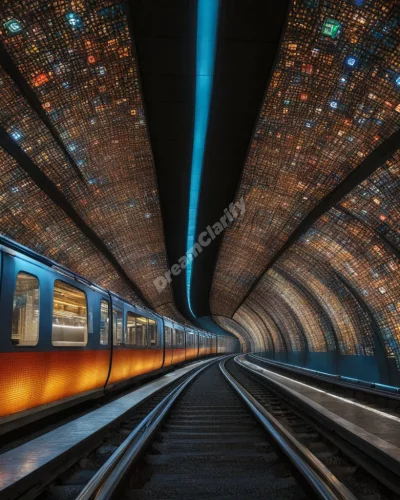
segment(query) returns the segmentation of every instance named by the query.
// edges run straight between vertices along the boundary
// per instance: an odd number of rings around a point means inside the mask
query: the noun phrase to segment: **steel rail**
[[[281,451],[285,454],[292,464],[305,480],[317,498],[325,500],[356,500],[356,498],[329,470],[324,464],[303,445],[287,430],[229,373],[225,366],[227,359],[220,361],[219,366],[220,370],[230,384],[245,403],[259,422],[276,443]]]
[[[202,372],[212,364],[218,361],[213,360],[200,368],[190,375],[168,394],[141,422],[129,435],[108,460],[103,465],[91,479],[77,497],[76,500],[101,500],[110,499],[116,491],[130,468],[148,447],[173,404],[188,385]]]
[[[392,456],[383,451],[372,444],[366,439],[361,438],[348,429],[346,425],[342,425],[316,410],[310,417],[323,425],[319,428],[319,432],[327,437],[330,442],[343,451],[345,455],[349,457],[351,461],[363,469],[369,474],[374,477],[377,482],[382,484],[388,489],[400,498],[399,473],[398,461]],[[260,380],[266,382],[272,386],[272,391],[279,394],[293,406],[300,402],[292,392],[290,388],[284,388],[280,382],[269,378],[264,374],[260,372],[263,368],[253,363],[254,368],[244,364],[241,359],[245,355],[235,356],[236,363]],[[307,405],[301,408],[302,412],[310,410]],[[360,439],[362,439],[362,444],[360,448]]]

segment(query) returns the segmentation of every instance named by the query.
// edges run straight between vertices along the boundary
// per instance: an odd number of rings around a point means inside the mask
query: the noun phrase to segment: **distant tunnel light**
[[[209,116],[211,100],[216,46],[219,4],[219,0],[198,0],[197,23],[196,68],[196,92],[193,146],[191,171],[187,241],[187,252],[191,249],[195,242],[199,196]],[[192,263],[188,262],[186,270],[186,286],[188,306],[191,313],[195,316],[191,304],[191,293]]]

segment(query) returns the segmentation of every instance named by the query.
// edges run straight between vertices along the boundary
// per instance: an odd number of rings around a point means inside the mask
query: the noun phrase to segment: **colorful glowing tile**
[[[334,39],[335,38],[340,34],[341,27],[341,23],[335,19],[329,18],[324,21],[324,23],[322,27],[322,31],[323,35],[327,36]]]

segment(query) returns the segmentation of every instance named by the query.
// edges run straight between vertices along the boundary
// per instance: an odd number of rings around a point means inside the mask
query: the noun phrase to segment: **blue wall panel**
[[[280,353],[264,352],[258,354],[272,360],[296,366],[302,367],[335,375],[340,375],[370,382],[385,384],[387,382],[379,371],[377,360],[374,356],[345,355],[339,355],[335,352],[326,352],[320,353],[312,352],[304,353],[300,352],[294,353]],[[400,386],[400,379],[397,374],[397,370],[393,369],[391,372],[391,385]]]

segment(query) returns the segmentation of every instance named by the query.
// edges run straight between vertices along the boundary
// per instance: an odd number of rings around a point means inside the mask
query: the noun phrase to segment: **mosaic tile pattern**
[[[340,353],[344,355],[348,354],[373,355],[373,336],[371,322],[354,297],[331,268],[312,257],[312,253],[308,254],[303,250],[300,254],[297,247],[289,251],[279,262],[276,268],[284,270],[288,273],[295,275],[297,280],[305,287],[307,287],[320,304],[333,325]]]
[[[282,338],[274,342],[274,351],[277,352],[281,351],[298,352],[304,351],[308,348],[300,319],[292,308],[291,305],[285,302],[284,297],[276,295],[276,293],[270,293],[261,297],[255,294],[252,295],[248,302],[253,309],[257,311],[260,317],[263,321],[269,317],[273,322],[275,326],[279,331]]]
[[[395,245],[399,232],[399,227],[393,215],[398,208],[397,190],[399,178],[395,176],[381,188],[385,193],[384,201],[379,205],[373,202],[367,205],[365,201],[373,188],[374,196],[382,196],[382,192],[375,188],[377,179],[388,178],[389,173],[398,172],[395,163],[396,155],[372,175],[369,179],[346,196],[341,203],[324,214],[299,241],[288,250],[263,277],[245,303],[260,302],[268,313],[275,311],[277,324],[281,325],[286,315],[279,310],[279,300],[283,300],[298,318],[306,336],[309,350],[322,352],[335,349],[332,339],[328,340],[320,334],[327,331],[322,326],[320,312],[310,304],[305,308],[304,295],[289,281],[282,278],[282,271],[291,276],[314,296],[329,318],[334,330],[339,352],[344,355],[374,355],[374,325],[384,345],[387,357],[394,358],[400,370],[400,263]],[[378,228],[381,215],[385,207],[394,207],[389,216],[391,242],[386,229],[384,235]]]
[[[20,72],[35,94],[60,140],[83,176],[82,181],[46,127],[4,72],[0,73],[0,123],[40,169],[53,181],[84,220],[100,237],[128,275],[154,307],[173,301],[170,286],[159,294],[152,281],[167,270],[167,263],[156,179],[147,131],[136,63],[123,4],[105,0],[94,2],[89,0],[44,2],[23,0],[19,1],[5,0],[0,6],[0,39]],[[62,245],[62,241],[55,241],[54,245]]]
[[[337,2],[296,0],[292,6],[277,63],[263,103],[236,199],[243,196],[246,202],[245,220],[226,231],[216,268],[211,295],[211,307],[213,314],[232,317],[248,291],[276,253],[309,212],[380,144],[400,127],[400,70],[398,54],[400,5],[395,0],[359,1],[342,0]]]
[[[140,300],[125,283],[109,263],[83,234],[80,230],[62,210],[55,206],[51,199],[44,194],[14,160],[0,147],[0,226],[4,235],[59,263],[90,280],[139,304]]]
[[[400,63],[398,57],[400,38],[400,5],[397,1],[342,0],[338,2],[295,0],[292,5],[278,60],[264,100],[237,195],[246,200],[246,213],[242,222],[229,228],[225,233],[215,272],[210,301],[213,314],[234,318],[250,331],[256,321],[258,331],[267,325],[268,335],[279,347],[293,352],[307,349],[314,352],[337,351],[343,355],[375,355],[375,341],[383,342],[387,357],[394,358],[400,370],[400,287],[399,282],[400,202],[400,149],[396,154],[323,216],[264,274],[274,256],[312,209],[373,151],[400,128]],[[285,345],[276,337],[276,328],[282,332]],[[248,291],[260,279],[248,297]],[[267,322],[273,317],[274,326]]]
[[[270,346],[274,352],[284,352],[288,351],[286,340],[290,337],[285,337],[282,333],[280,326],[281,321],[275,322],[274,318],[263,307],[259,302],[255,301],[251,301],[251,308],[250,310],[255,321],[259,323],[262,329],[263,336],[269,336],[270,338],[268,344],[269,348]],[[246,304],[249,306],[250,302],[249,300]],[[290,331],[291,336],[294,335]]]

